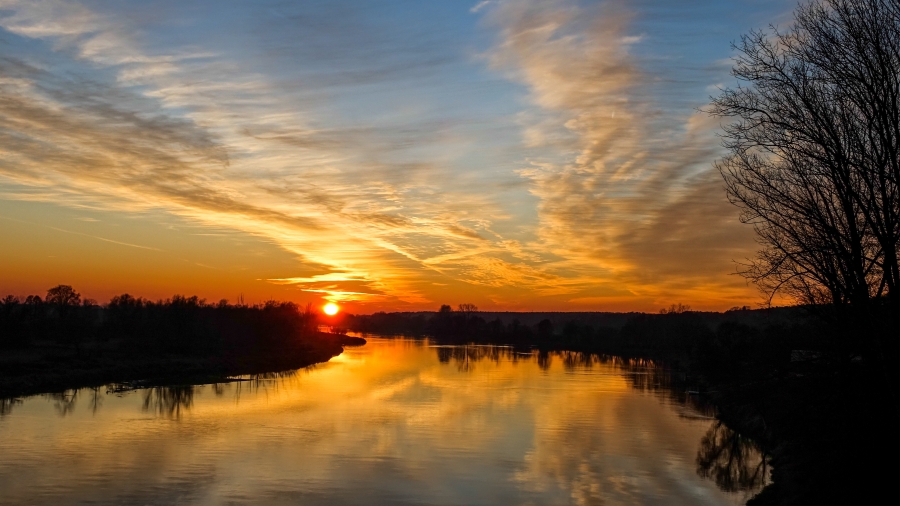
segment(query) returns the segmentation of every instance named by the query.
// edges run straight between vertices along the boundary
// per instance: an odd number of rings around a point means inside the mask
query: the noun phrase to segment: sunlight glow
[[[327,315],[332,316],[338,313],[339,309],[339,308],[336,304],[332,303],[327,303],[323,308],[324,311]]]
[[[722,2],[727,15],[690,1],[690,15],[673,19],[666,1],[635,2],[562,0],[475,1],[449,7],[447,2],[382,2],[373,16],[277,0],[246,2],[179,1],[146,17],[137,2],[88,2],[53,0],[0,0],[0,118],[0,217],[2,293],[27,296],[64,282],[100,302],[127,291],[156,301],[180,292],[215,301],[242,293],[251,305],[271,299],[321,306],[330,301],[352,313],[437,310],[442,304],[466,301],[497,311],[651,311],[682,300],[701,310],[724,310],[757,299],[756,289],[734,273],[733,259],[752,257],[759,247],[726,196],[713,161],[721,155],[719,120],[699,110],[717,84],[729,85],[730,42],[747,28],[747,20],[780,19],[784,6],[778,2]],[[45,253],[54,250],[69,252],[64,260]]]

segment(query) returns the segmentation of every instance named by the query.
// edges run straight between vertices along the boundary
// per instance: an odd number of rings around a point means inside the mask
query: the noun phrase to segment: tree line
[[[517,319],[505,323],[498,318],[487,321],[473,304],[465,304],[453,310],[448,304],[431,313],[377,313],[370,315],[347,315],[342,323],[351,331],[392,336],[428,337],[442,343],[455,344],[499,344],[546,350],[570,350],[623,356],[655,358],[694,366],[715,381],[740,381],[744,370],[749,374],[765,374],[789,369],[793,350],[820,350],[818,357],[823,360],[847,362],[853,355],[853,350],[824,324],[814,319],[806,318],[804,310],[784,310],[785,316],[762,324],[756,322],[766,320],[748,309],[737,308],[722,315],[694,312],[679,304],[655,314],[635,313],[629,316],[621,326],[595,326],[572,318],[554,322],[546,318],[533,325],[524,325]]]
[[[100,347],[134,355],[148,354],[159,355],[171,354],[203,356],[221,354],[238,354],[265,350],[294,349],[317,333],[317,315],[308,305],[304,310],[291,302],[270,301],[257,305],[231,304],[225,299],[212,304],[195,296],[176,295],[169,299],[153,301],[125,294],[114,296],[107,304],[101,305],[90,299],[85,299],[69,285],[59,285],[48,290],[45,297],[31,295],[23,299],[9,295],[0,300],[0,349],[23,349],[53,346],[81,355],[87,346]]]

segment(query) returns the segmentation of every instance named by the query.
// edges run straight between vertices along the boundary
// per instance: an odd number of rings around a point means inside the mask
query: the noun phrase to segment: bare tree
[[[711,114],[735,120],[724,127],[724,145],[731,153],[717,163],[731,202],[742,208],[741,221],[754,225],[762,248],[756,259],[741,272],[772,297],[780,290],[801,302],[866,305],[875,300],[892,301],[899,295],[898,244],[900,240],[900,69],[900,3],[896,0],[818,0],[797,7],[794,23],[786,30],[756,31],[742,37],[735,49],[739,52],[732,74],[742,83],[713,99]]]
[[[684,305],[680,303],[676,304],[671,304],[669,308],[661,308],[659,311],[660,314],[679,314],[689,312],[691,311],[691,307],[688,305]]]
[[[479,310],[476,305],[471,303],[462,303],[458,305],[458,311],[464,314],[467,320],[475,313]]]

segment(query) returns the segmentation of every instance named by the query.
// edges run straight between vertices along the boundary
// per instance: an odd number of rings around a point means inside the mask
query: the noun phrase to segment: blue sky
[[[326,298],[359,310],[431,308],[440,303],[474,302],[485,309],[651,310],[677,301],[712,310],[757,302],[760,297],[734,273],[736,261],[754,254],[753,234],[725,199],[713,162],[719,155],[718,122],[698,110],[729,81],[730,43],[749,30],[789,21],[794,2],[780,1],[354,1],[286,2],[0,0],[0,230],[12,245],[1,254],[0,291],[23,295],[66,281],[99,300],[124,291],[154,297],[193,292],[212,299],[246,296],[316,302]]]

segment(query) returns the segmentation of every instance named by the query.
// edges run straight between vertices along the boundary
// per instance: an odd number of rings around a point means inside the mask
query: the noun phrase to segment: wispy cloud
[[[492,3],[492,1],[490,0],[482,0],[476,4],[468,10],[472,13],[477,13]]]
[[[150,247],[106,238],[86,233],[68,230],[56,227],[44,226],[44,227],[55,231],[73,235],[78,235],[113,244],[134,248],[156,251],[163,251],[158,248]],[[25,223],[31,226],[42,226],[42,225],[34,223],[3,216],[0,216],[1,219]],[[89,218],[84,220],[90,220]]]
[[[727,276],[735,269],[731,260],[744,256],[752,243],[749,230],[741,227],[726,201],[710,163],[719,154],[714,122],[687,108],[680,117],[664,110],[650,86],[661,77],[648,74],[631,48],[643,39],[629,32],[632,16],[624,2],[609,1],[592,10],[567,1],[504,2],[489,18],[501,33],[496,50],[490,54],[493,67],[526,84],[534,110],[522,115],[530,166],[520,172],[532,182],[531,191],[538,198],[540,247],[563,259],[555,266],[577,272],[574,278],[594,282],[596,287],[615,283],[628,286],[633,299],[647,301],[694,299],[748,297],[743,281]],[[591,292],[586,283],[571,283],[573,292]]]

